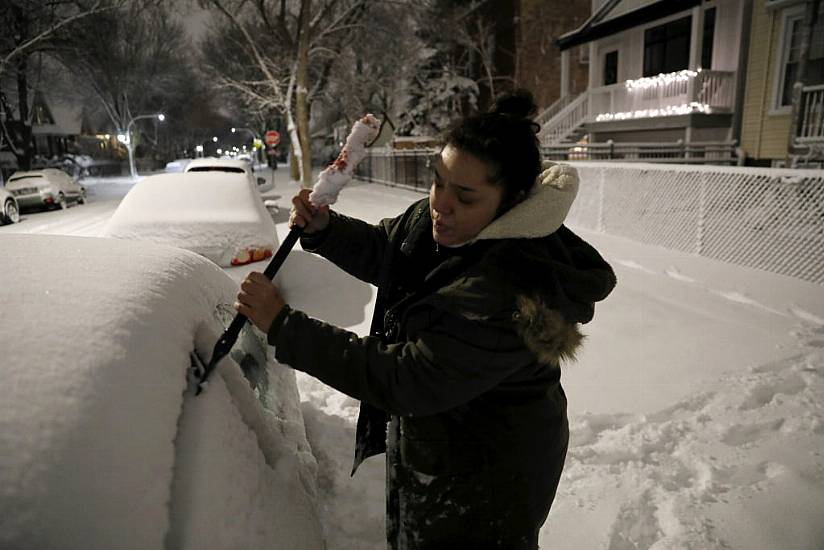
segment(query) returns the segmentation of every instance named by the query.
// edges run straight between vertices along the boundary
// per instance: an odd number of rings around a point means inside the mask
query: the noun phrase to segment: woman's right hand
[[[289,221],[289,227],[297,226],[302,228],[305,233],[309,234],[319,232],[325,229],[329,223],[329,206],[323,206],[319,208],[312,205],[308,198],[312,189],[301,189],[292,199],[292,208]]]

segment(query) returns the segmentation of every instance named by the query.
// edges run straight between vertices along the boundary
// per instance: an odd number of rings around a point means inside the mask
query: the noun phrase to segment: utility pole
[[[788,139],[786,165],[790,166],[791,158],[795,151],[795,140],[802,114],[801,105],[804,85],[806,78],[806,70],[809,58],[812,32],[820,13],[822,0],[806,0],[806,11],[801,33],[801,37],[799,49],[799,62],[795,80],[792,91],[791,124]]]

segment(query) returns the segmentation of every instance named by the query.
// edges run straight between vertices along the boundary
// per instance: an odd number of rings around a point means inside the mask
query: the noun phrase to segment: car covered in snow
[[[255,176],[253,166],[250,160],[223,158],[206,157],[192,160],[191,162],[187,163],[183,170],[185,172],[212,172],[241,173],[245,175],[252,186],[260,192],[265,192],[273,189],[273,183],[265,178]]]
[[[263,334],[247,324],[232,352],[218,366],[200,396],[187,378],[193,352],[205,359],[230,319],[237,285],[223,270],[196,254],[150,243],[83,237],[11,234],[0,239],[0,301],[4,306],[0,322],[0,532],[0,548],[29,549],[45,548],[143,550],[223,548],[321,549],[323,544],[316,503],[316,461],[307,442],[294,371],[274,361]],[[48,333],[51,344],[44,346],[43,335]]]
[[[23,171],[18,171],[9,178],[6,184],[6,189],[14,195],[21,208],[67,208],[70,202],[81,204],[85,203],[86,195],[86,189],[64,171],[53,168],[46,168],[41,170]]]
[[[278,242],[275,226],[258,193],[244,174],[231,171],[188,171],[181,173],[160,174],[147,177],[135,184],[122,201],[103,230],[100,236],[136,240],[145,240],[191,250],[224,267],[242,265],[270,257]]]
[[[0,225],[6,224],[17,223],[19,220],[19,206],[15,196],[3,187],[0,187]]]
[[[164,171],[173,173],[178,172],[183,172],[188,164],[193,160],[191,159],[186,158],[182,159],[176,159],[165,164]]]

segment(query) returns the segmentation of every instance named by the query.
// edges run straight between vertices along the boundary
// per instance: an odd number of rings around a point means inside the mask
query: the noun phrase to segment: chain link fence
[[[703,166],[663,166],[652,164],[621,165],[616,163],[572,162],[579,172],[581,185],[568,219],[568,224],[724,261],[799,278],[824,285],[824,171]]]
[[[824,285],[824,170],[804,170],[711,166],[693,166],[604,162],[569,162],[579,170],[581,187],[567,220],[571,225],[736,264],[770,271]],[[370,152],[358,168],[357,177],[363,180],[426,191],[431,183],[431,161],[437,150],[421,149],[403,151],[387,150]]]

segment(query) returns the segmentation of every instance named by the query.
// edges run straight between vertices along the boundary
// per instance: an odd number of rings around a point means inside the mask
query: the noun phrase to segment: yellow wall
[[[776,66],[780,61],[782,10],[768,12],[766,8],[766,0],[756,0],[753,4],[752,22],[742,122],[741,145],[750,157],[758,159],[782,159],[786,158],[790,121],[790,114],[772,115],[769,112],[774,101],[773,95],[776,76]]]

